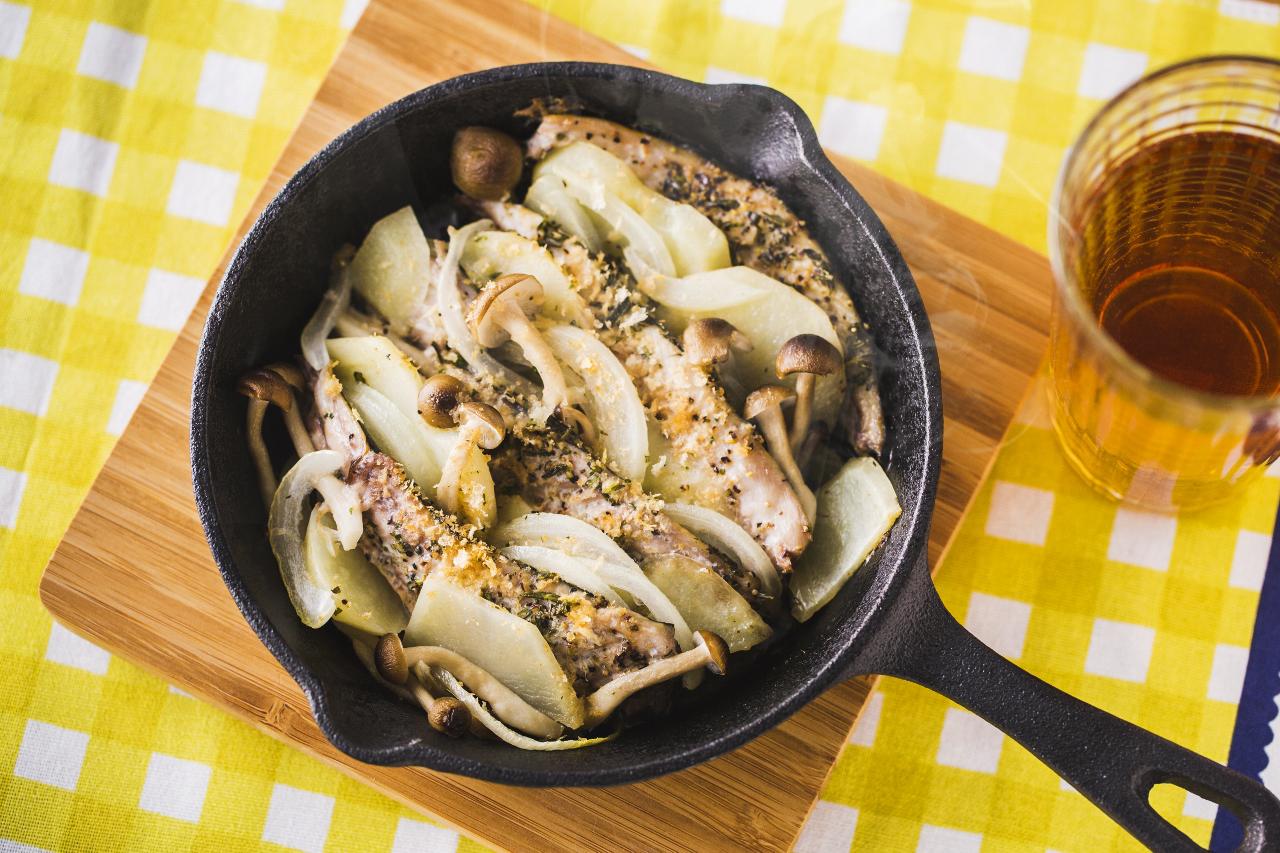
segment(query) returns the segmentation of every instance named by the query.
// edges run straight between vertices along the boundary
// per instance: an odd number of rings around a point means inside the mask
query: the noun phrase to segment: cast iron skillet
[[[320,729],[338,748],[364,763],[421,766],[502,783],[535,786],[612,785],[672,772],[719,755],[774,726],[833,683],[863,673],[889,674],[921,683],[973,710],[1019,741],[1145,844],[1164,850],[1195,846],[1148,805],[1147,794],[1155,783],[1172,782],[1227,807],[1241,819],[1249,851],[1280,845],[1280,805],[1259,783],[1079,701],[1015,667],[965,631],[944,609],[929,578],[926,544],[939,467],[942,424],[938,363],[927,317],[911,275],[881,222],[823,154],[811,124],[795,104],[774,90],[755,86],[707,86],[644,70],[603,64],[551,63],[498,68],[453,79],[412,94],[356,124],[307,163],[266,208],[229,266],[206,324],[194,380],[190,442],[196,501],[216,563],[245,618],[308,696]],[[455,128],[472,124],[499,126],[521,136],[532,128],[512,115],[538,97],[571,97],[582,109],[688,145],[733,171],[768,182],[807,221],[875,332],[881,352],[883,394],[889,440],[883,459],[905,511],[884,545],[829,606],[774,647],[746,673],[726,679],[717,695],[675,717],[641,726],[605,746],[558,753],[534,753],[476,739],[446,740],[428,727],[422,714],[375,685],[338,631],[303,628],[289,604],[265,536],[265,515],[244,440],[244,400],[235,393],[236,379],[249,368],[297,353],[299,331],[324,291],[331,253],[344,241],[358,242],[376,219],[408,203],[422,212],[452,193],[445,154]]]

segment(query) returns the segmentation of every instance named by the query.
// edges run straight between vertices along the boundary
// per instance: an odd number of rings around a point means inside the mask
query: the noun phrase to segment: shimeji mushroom
[[[699,630],[694,633],[695,647],[668,658],[658,660],[641,669],[629,672],[609,682],[586,698],[584,728],[590,729],[604,720],[625,700],[640,690],[705,667],[716,675],[723,675],[727,667],[728,649],[723,640],[709,631]]]
[[[460,129],[454,136],[450,160],[451,173],[455,185],[466,195],[479,200],[500,201],[506,197],[519,180],[523,169],[523,154],[520,146],[511,136],[492,128],[472,126]]]
[[[524,274],[509,274],[496,279],[485,286],[471,308],[468,319],[472,332],[480,346],[490,348],[499,346],[509,339],[514,340],[521,350],[524,357],[538,373],[543,386],[541,420],[558,410],[569,408],[569,395],[563,371],[546,341],[528,316],[535,313],[544,296],[544,288],[535,277]]]
[[[685,353],[695,364],[710,368],[722,367],[720,374],[721,382],[733,397],[740,399],[742,388],[732,374],[734,352],[750,352],[754,347],[749,338],[726,320],[712,317],[695,319],[687,325],[682,335],[682,346]]]
[[[458,737],[466,732],[470,722],[470,713],[460,701],[452,697],[435,698],[424,686],[415,672],[397,635],[385,634],[379,640],[372,651],[377,674],[391,684],[408,689],[427,713],[430,725],[436,730],[453,737]]]
[[[796,400],[790,432],[790,444],[793,451],[799,450],[809,430],[816,377],[829,375],[842,367],[841,353],[832,343],[820,336],[812,334],[800,334],[786,341],[776,356],[775,369],[778,378],[784,379],[792,375],[796,376]]]
[[[467,389],[465,384],[456,377],[446,374],[437,374],[427,379],[420,390],[417,403],[419,413],[428,424],[438,429],[451,429],[456,425],[455,411],[461,404]]]
[[[444,509],[460,517],[463,510],[460,491],[462,476],[468,459],[476,446],[489,451],[499,446],[505,437],[506,425],[500,412],[488,404],[460,399],[465,387],[459,380],[447,375],[437,375],[426,382],[419,394],[418,403],[420,413],[428,423],[439,428],[458,428],[459,436],[449,453],[436,488],[437,499]]]
[[[806,484],[793,456],[782,409],[783,404],[795,396],[791,390],[782,386],[766,385],[753,391],[746,399],[743,413],[746,418],[754,420],[760,427],[770,452],[777,461],[796,494],[811,525],[816,517],[816,497]]]
[[[237,391],[249,398],[246,423],[249,447],[254,461],[265,503],[269,505],[277,487],[274,471],[262,434],[263,419],[268,406],[273,405],[282,411],[287,429],[299,458],[315,448],[302,422],[294,396],[294,390],[302,388],[305,384],[301,371],[288,363],[280,363],[253,370],[241,377],[237,385]]]
[[[685,353],[696,363],[703,366],[712,366],[726,363],[731,359],[733,352],[750,352],[753,347],[752,342],[741,332],[725,319],[711,317],[692,320],[686,327],[681,339]]]
[[[473,693],[490,706],[494,715],[510,726],[537,737],[553,739],[563,734],[563,726],[531,706],[488,672],[450,649],[434,646],[418,646],[405,648],[396,634],[385,634],[379,640],[373,653],[379,675],[392,684],[405,685],[411,673],[421,677],[426,668],[435,667],[448,671]],[[436,699],[428,709],[429,716],[437,714],[435,707],[450,700],[465,712],[465,707],[455,699]]]

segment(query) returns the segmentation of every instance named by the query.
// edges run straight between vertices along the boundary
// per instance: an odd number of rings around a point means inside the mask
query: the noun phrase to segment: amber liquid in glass
[[[1090,299],[1101,326],[1135,359],[1161,377],[1201,391],[1236,396],[1275,396],[1280,390],[1280,212],[1274,206],[1274,189],[1280,185],[1280,146],[1259,136],[1214,131],[1182,135],[1151,145],[1117,167],[1101,188],[1088,224],[1082,281],[1092,284]]]

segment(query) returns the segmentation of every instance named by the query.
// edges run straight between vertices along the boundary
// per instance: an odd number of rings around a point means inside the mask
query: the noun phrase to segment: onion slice
[[[538,545],[551,548],[573,556],[638,567],[626,552],[610,537],[599,529],[577,518],[561,514],[542,512],[531,512],[512,520],[493,531],[492,541],[505,545]]]
[[[672,624],[678,644],[683,651],[694,647],[693,634],[680,612],[665,594],[647,578],[639,566],[618,544],[602,531],[586,522],[568,515],[536,512],[524,515],[495,530],[493,540],[506,545],[537,545],[561,551],[569,555],[597,560],[596,573],[601,581],[618,591],[627,594],[644,606],[655,620]]]
[[[349,517],[349,510],[354,508],[356,523],[362,529],[358,507],[349,497],[349,491],[336,475],[345,460],[341,453],[331,450],[317,450],[305,455],[285,474],[272,500],[268,523],[269,541],[276,557],[287,592],[302,622],[309,627],[318,628],[325,624],[334,613],[335,605],[332,593],[313,573],[306,559],[304,539],[309,518],[307,500],[313,491],[329,492],[335,497],[335,503],[328,503],[341,537],[345,517]],[[339,489],[348,492],[347,506],[343,506]]]
[[[578,238],[591,253],[601,252],[603,245],[598,232],[589,215],[567,191],[563,179],[553,174],[544,174],[533,181],[524,200],[525,205],[563,228],[572,235]]]
[[[441,316],[449,346],[461,355],[472,368],[508,379],[514,375],[480,347],[466,323],[462,295],[458,282],[462,255],[468,241],[476,234],[493,228],[493,223],[485,218],[456,229],[451,229],[447,252],[440,266],[436,283],[436,307]]]
[[[352,286],[351,276],[347,264],[334,271],[330,285],[323,297],[320,304],[306,325],[301,335],[301,351],[306,362],[314,371],[322,371],[329,361],[325,341],[341,314],[348,308]]]
[[[664,509],[666,514],[708,544],[730,556],[733,560],[756,576],[764,593],[775,598],[781,594],[781,582],[776,568],[762,548],[750,534],[736,522],[719,512],[693,504],[681,502],[668,502]]]
[[[426,424],[420,419],[412,419],[406,415],[387,397],[369,385],[354,381],[343,386],[343,395],[358,414],[366,431],[380,449],[402,465],[422,490],[433,490],[440,480],[442,471],[442,455],[447,453],[448,443],[434,442]]]
[[[608,241],[621,246],[643,259],[647,265],[662,275],[676,276],[676,269],[669,250],[659,233],[639,214],[601,184],[570,179],[566,185],[568,194],[597,217],[607,227],[601,230]]]
[[[554,549],[532,545],[512,545],[501,549],[502,555],[542,572],[555,574],[567,583],[590,593],[604,598],[617,605],[626,606],[620,596],[609,586],[601,580],[595,568],[589,561],[568,555]]]
[[[446,670],[437,667],[430,670],[436,679],[455,697],[464,704],[475,718],[499,739],[512,746],[531,751],[560,751],[591,746],[610,741],[618,735],[617,731],[606,736],[565,740],[544,741],[529,737],[510,728],[492,714],[477,697],[465,689],[459,681]]]
[[[649,435],[645,410],[630,375],[615,355],[592,332],[566,325],[556,325],[543,330],[544,338],[561,364],[581,377],[587,398],[586,403],[587,413],[601,435],[601,443],[609,461],[622,476],[634,481],[643,480],[649,448]]]

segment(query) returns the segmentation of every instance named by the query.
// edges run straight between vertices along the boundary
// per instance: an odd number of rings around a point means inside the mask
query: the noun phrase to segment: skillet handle
[[[1147,801],[1152,786],[1167,781],[1221,805],[1238,818],[1245,832],[1239,851],[1280,851],[1280,802],[1258,782],[1066,694],[1004,659],[963,628],[945,609],[923,564],[908,572],[907,587],[896,597],[868,646],[857,654],[850,674],[886,674],[916,682],[951,699],[987,720],[1024,746],[1146,846],[1159,851],[1201,850],[1192,840],[1159,815]]]

